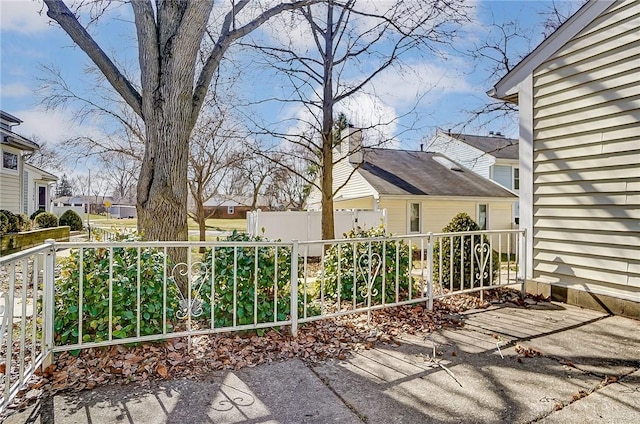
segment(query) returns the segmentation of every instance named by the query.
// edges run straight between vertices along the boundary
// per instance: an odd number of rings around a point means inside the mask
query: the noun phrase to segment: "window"
[[[514,168],[514,177],[513,186],[514,190],[519,190],[519,168]]]
[[[478,218],[477,223],[482,231],[487,229],[488,217],[488,205],[486,204],[479,204],[478,207]]]
[[[47,210],[47,189],[46,187],[38,186],[38,209]]]
[[[3,168],[7,169],[16,170],[18,169],[18,155],[10,152],[2,151]]]
[[[409,232],[420,232],[420,203],[410,203],[409,206]]]
[[[235,209],[234,206],[228,206],[227,210],[227,214],[229,215],[233,215],[235,213]]]

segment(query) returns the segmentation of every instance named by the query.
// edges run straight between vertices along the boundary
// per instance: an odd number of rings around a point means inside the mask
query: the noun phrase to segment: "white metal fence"
[[[506,230],[299,242],[261,242],[236,240],[211,242],[158,242],[120,241],[49,244],[0,259],[1,298],[4,302],[2,337],[2,354],[5,359],[1,408],[5,407],[32,373],[51,353],[84,348],[242,330],[259,330],[270,327],[289,326],[295,336],[299,324],[341,315],[364,312],[404,304],[424,302],[430,309],[435,298],[524,282],[518,252],[526,252],[524,231]],[[516,235],[516,255],[510,254],[512,239]],[[320,257],[309,252],[322,251]]]
[[[0,335],[2,342],[0,347],[2,390],[0,402],[0,412],[8,403],[22,388],[32,375],[46,360],[53,347],[54,251],[52,245],[43,245],[0,258]]]

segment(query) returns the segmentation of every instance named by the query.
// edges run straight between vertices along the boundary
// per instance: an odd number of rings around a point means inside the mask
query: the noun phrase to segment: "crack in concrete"
[[[305,364],[310,371],[340,400],[346,407],[350,410],[364,423],[368,423],[368,417],[357,410],[355,406],[350,403],[333,388],[327,378],[324,377],[317,373],[312,364],[309,364],[305,362]]]

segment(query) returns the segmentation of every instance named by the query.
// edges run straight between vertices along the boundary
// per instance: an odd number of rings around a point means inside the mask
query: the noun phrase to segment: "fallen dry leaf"
[[[156,371],[163,379],[167,379],[169,375],[169,374],[168,370],[166,366],[162,364],[159,364],[156,369]]]

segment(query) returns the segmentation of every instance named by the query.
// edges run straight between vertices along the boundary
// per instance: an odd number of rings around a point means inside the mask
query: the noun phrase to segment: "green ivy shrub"
[[[0,210],[0,214],[4,215],[7,221],[6,226],[6,233],[15,233],[20,231],[20,223],[18,215],[17,215],[10,211],[6,210]]]
[[[56,215],[52,213],[48,212],[44,212],[38,215],[37,215],[34,222],[38,228],[53,228],[58,226],[58,219]]]
[[[31,222],[29,218],[28,218],[26,214],[19,214],[17,215],[18,221],[19,231],[29,231],[31,228]]]
[[[453,286],[456,290],[460,289],[460,284],[464,275],[463,289],[468,289],[472,287],[479,287],[481,282],[485,285],[491,285],[493,279],[497,278],[499,270],[499,258],[496,251],[491,251],[491,257],[487,259],[489,242],[487,236],[474,235],[472,247],[472,235],[456,237],[444,237],[441,244],[436,238],[433,257],[433,264],[434,270],[433,274],[434,282],[438,282],[442,273],[442,283],[445,288],[450,287],[451,281],[451,267],[453,267]],[[473,231],[479,231],[480,227],[465,213],[458,213],[442,231],[446,233]],[[480,265],[485,259],[489,261],[483,269]],[[440,270],[440,253],[442,253],[442,270]],[[453,258],[451,254],[451,245],[453,239]],[[464,264],[461,275],[462,258],[464,258]],[[473,257],[473,272],[472,268],[472,255]]]
[[[79,268],[80,258],[79,250],[73,249],[68,257],[63,259],[59,269],[59,275],[56,280],[54,329],[56,343],[61,344],[77,343],[79,316],[83,319],[82,338],[83,342],[96,342],[108,340],[109,328],[109,273],[110,253],[108,249],[100,248],[88,248],[83,250],[83,296],[82,311],[79,310]],[[112,335],[114,339],[119,339],[136,336],[137,326],[137,294],[138,248],[113,248],[112,269],[113,280],[112,287]],[[163,332],[164,273],[164,256],[162,250],[143,248],[140,253],[140,336],[159,334]],[[173,327],[169,321],[174,318],[179,302],[179,295],[176,286],[168,280],[166,288],[167,331],[172,331]],[[127,235],[124,241],[134,241],[140,238],[135,235]]]
[[[83,227],[83,223],[81,218],[75,211],[71,210],[66,210],[62,215],[59,220],[59,224],[62,226],[69,226],[71,231],[81,231]]]
[[[4,213],[0,212],[0,235],[2,235],[8,232],[9,222],[7,217]]]
[[[33,213],[32,214],[29,218],[33,221],[38,215],[45,212],[45,210],[41,208],[39,209]]]
[[[366,302],[368,292],[367,288],[369,269],[375,276],[372,286],[371,293],[372,304],[381,304],[383,296],[383,275],[385,280],[384,295],[385,303],[396,302],[396,271],[398,275],[398,292],[400,300],[406,300],[410,286],[413,282],[410,272],[410,266],[411,250],[407,243],[401,240],[397,241],[382,241],[344,243],[334,244],[324,254],[324,271],[319,271],[318,279],[324,279],[325,294],[331,298],[336,299],[339,291],[341,300],[353,301],[355,295],[356,303]],[[379,238],[386,237],[384,226],[367,230],[357,229],[344,234],[346,238]],[[419,291],[419,287],[410,287],[414,294]]]
[[[210,248],[206,250],[203,256],[200,277],[192,284],[193,296],[201,283],[200,294],[203,299],[201,320],[210,320],[212,284],[214,291],[214,325],[218,327],[234,325],[234,305],[237,305],[236,318],[236,325],[247,325],[256,323],[268,323],[277,320],[286,320],[290,310],[291,248],[281,247],[277,248],[277,258],[275,246],[253,247],[216,247],[215,252]],[[267,241],[264,237],[257,236],[253,237],[247,234],[234,231],[227,241],[234,242],[252,242]],[[234,304],[234,252],[237,252],[235,286],[236,292]],[[275,282],[277,282],[277,313],[275,309]],[[257,255],[257,274],[256,271],[256,253]]]

